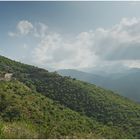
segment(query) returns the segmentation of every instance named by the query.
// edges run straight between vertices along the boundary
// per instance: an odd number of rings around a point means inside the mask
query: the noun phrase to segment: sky
[[[56,2],[52,1],[52,2],[47,1],[41,2],[4,2],[0,1],[0,55],[28,64],[30,64],[50,70],[67,69],[76,69],[86,71],[91,71],[95,69],[111,71],[127,68],[140,68],[140,6],[140,2],[131,1],[125,2],[108,2],[102,1],[76,2]]]

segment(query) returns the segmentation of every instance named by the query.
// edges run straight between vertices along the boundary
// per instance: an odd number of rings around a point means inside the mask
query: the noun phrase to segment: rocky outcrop
[[[0,81],[10,81],[12,78],[13,74],[11,73],[4,73],[6,74],[1,74],[0,77]]]

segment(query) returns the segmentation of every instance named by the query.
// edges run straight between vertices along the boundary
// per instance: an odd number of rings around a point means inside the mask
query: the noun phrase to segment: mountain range
[[[112,90],[118,93],[135,101],[140,102],[140,69],[136,68],[132,68],[119,73],[115,73],[105,74],[104,72],[104,75],[97,73],[99,74],[93,73],[89,73],[76,70],[70,69],[58,70],[58,73],[64,76],[71,76],[72,78],[76,78],[76,79],[91,83],[95,84],[102,87]]]
[[[10,81],[0,80],[0,138],[123,138],[140,138],[140,104],[127,98],[122,96],[117,93],[107,89],[99,87],[93,84],[78,80],[74,78],[59,75],[57,72],[50,72],[44,69],[14,61],[0,55],[0,73],[8,74],[9,73],[13,75]]]

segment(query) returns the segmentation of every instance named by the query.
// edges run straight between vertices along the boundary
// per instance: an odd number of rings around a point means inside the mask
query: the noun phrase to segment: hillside
[[[23,84],[17,81],[5,82],[0,81],[0,111],[1,109],[0,118],[0,138],[75,138],[102,138],[106,137],[110,138],[114,137],[119,138],[118,136],[123,137],[128,137],[119,130],[112,127],[108,127],[96,121],[85,116],[81,116],[81,115],[53,101],[38,93],[34,92]]]
[[[71,76],[72,78],[76,78],[76,79],[91,83],[93,83],[99,86],[110,89],[114,91],[117,91],[119,94],[129,98],[135,101],[140,102],[140,85],[139,87],[140,79],[140,69],[132,69],[126,70],[123,72],[119,73],[107,74],[109,75],[104,74],[104,76],[98,75],[93,74],[80,71],[74,70],[67,69],[63,70],[59,70],[58,73],[64,76]]]
[[[121,95],[128,97],[131,99],[132,99],[140,103],[140,85],[139,87],[140,79],[140,69],[139,72],[134,72],[122,75],[121,77],[117,77],[117,75],[115,79],[111,79],[110,77],[111,80],[105,84],[104,82],[104,87],[106,87],[110,89],[118,91]]]
[[[77,78],[76,79],[90,83],[94,83],[98,85],[99,85],[103,82],[101,81],[105,81],[106,79],[106,77],[100,76],[96,74],[93,74],[77,70],[71,69],[64,69],[56,71],[61,75],[64,76],[69,76],[73,78]]]
[[[90,84],[66,77],[62,77],[55,72],[51,73],[43,69],[19,63],[8,59],[4,57],[0,57],[0,71],[10,72],[14,74],[14,78],[19,81],[23,83],[30,88],[33,92],[38,92],[40,96],[46,97],[51,99],[59,104],[68,108],[76,112],[82,116],[86,116],[91,120],[97,122],[110,128],[113,132],[111,134],[101,135],[105,138],[111,138],[109,137],[116,138],[140,138],[140,128],[139,130],[140,122],[140,105],[121,96],[111,91],[100,88],[92,84]],[[116,131],[114,135],[113,129],[118,130],[120,134],[119,135]],[[101,125],[100,129],[103,129]],[[123,134],[125,132],[126,136]],[[106,131],[107,129],[103,130]],[[86,126],[89,127],[89,125]],[[97,130],[99,129],[94,129]],[[109,132],[109,128],[108,131]]]

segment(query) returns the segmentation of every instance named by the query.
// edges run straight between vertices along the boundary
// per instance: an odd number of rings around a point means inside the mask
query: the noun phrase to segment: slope
[[[63,77],[59,75],[56,73],[51,73],[43,69],[41,69],[31,66],[15,62],[3,57],[2,56],[0,60],[1,68],[0,66],[1,71],[5,71],[12,72],[15,78],[24,83],[33,90],[41,93],[46,96],[71,109],[75,111],[80,113],[81,115],[85,115],[99,122],[109,126],[114,127],[118,130],[122,129],[124,132],[129,134],[128,137],[135,138],[140,138],[140,128],[139,130],[140,122],[140,105],[116,94],[111,91],[101,88],[97,87],[94,85],[83,82],[67,77]]]
[[[115,137],[117,138],[118,136],[123,137],[128,137],[116,129],[112,127],[108,127],[99,123],[92,119],[92,120],[84,116],[81,116],[77,113],[67,108],[56,103],[42,95],[38,93],[34,92],[23,84],[17,81],[5,82],[0,81],[0,86],[0,122],[0,137],[3,138],[75,138],[98,138],[109,137],[107,138]]]
[[[117,73],[109,74],[108,75],[104,74],[104,76],[98,75],[93,74],[80,71],[74,70],[66,69],[64,70],[59,70],[58,73],[64,76],[71,76],[72,78],[76,78],[76,79],[91,83],[93,83],[99,86],[110,89],[114,91],[117,91],[119,94],[129,98],[135,101],[140,102],[140,85],[139,87],[140,79],[140,69],[133,69],[125,70],[125,71],[121,73]]]
[[[56,71],[61,75],[64,76],[69,76],[73,78],[77,78],[76,79],[90,83],[94,83],[98,85],[101,85],[103,83],[101,82],[107,80],[106,77],[101,76],[94,74],[89,73],[77,70],[71,69],[63,69],[61,70]]]

